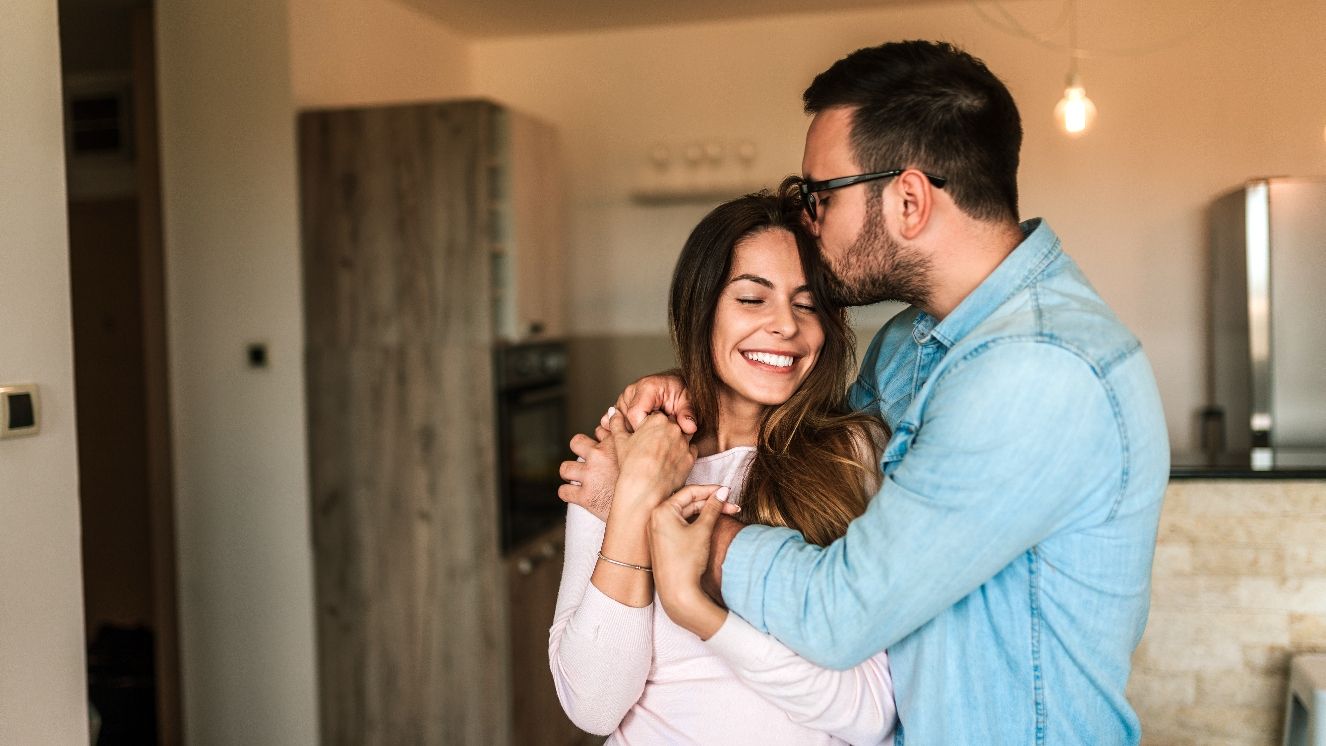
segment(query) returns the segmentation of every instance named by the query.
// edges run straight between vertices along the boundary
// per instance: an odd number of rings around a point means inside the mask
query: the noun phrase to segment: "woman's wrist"
[[[644,524],[618,520],[614,522],[612,515],[601,545],[601,552],[612,559],[637,565],[652,566],[650,547],[648,543],[647,529]]]
[[[675,623],[696,635],[702,640],[707,640],[719,631],[726,619],[728,612],[713,601],[698,588],[693,591],[662,599],[666,612]]]
[[[647,523],[652,510],[667,497],[667,493],[654,480],[646,478],[638,479],[623,475],[615,485],[613,504],[609,514],[615,512],[632,520],[640,520]]]

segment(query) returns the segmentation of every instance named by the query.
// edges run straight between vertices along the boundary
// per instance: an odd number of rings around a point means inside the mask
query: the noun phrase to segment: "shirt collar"
[[[1059,239],[1043,219],[1035,218],[1019,224],[1024,236],[1023,241],[951,313],[938,323],[928,314],[920,311],[914,323],[913,338],[919,343],[925,343],[931,335],[949,348],[1012,296],[1029,285],[1061,252]]]

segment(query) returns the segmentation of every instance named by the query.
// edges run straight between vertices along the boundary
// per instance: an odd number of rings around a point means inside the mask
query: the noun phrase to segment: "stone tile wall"
[[[1147,746],[1269,746],[1280,743],[1289,660],[1294,653],[1326,651],[1326,482],[1275,480],[1172,481],[1166,496],[1155,557],[1151,614],[1143,640],[1135,654],[1128,695],[1141,720]]]

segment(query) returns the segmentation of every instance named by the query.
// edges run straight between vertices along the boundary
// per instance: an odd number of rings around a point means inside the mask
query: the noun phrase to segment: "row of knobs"
[[[544,541],[535,552],[529,556],[522,557],[517,561],[516,568],[521,575],[531,575],[539,564],[556,556],[561,550],[561,545],[552,541]]]

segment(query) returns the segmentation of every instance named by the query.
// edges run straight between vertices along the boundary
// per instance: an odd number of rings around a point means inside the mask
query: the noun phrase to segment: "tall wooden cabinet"
[[[492,349],[500,331],[521,339],[537,321],[544,335],[560,329],[560,290],[548,301],[512,306],[522,289],[510,260],[523,221],[541,220],[513,201],[536,192],[514,168],[516,162],[554,162],[547,128],[484,101],[304,112],[298,119],[299,134],[308,421],[322,737],[327,744],[502,744],[512,741],[509,622],[524,623],[508,610],[507,575],[499,549]]]

